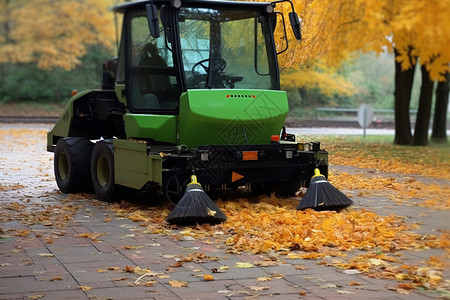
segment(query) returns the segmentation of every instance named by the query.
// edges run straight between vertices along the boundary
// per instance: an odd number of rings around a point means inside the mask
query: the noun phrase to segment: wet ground
[[[371,278],[357,272],[347,272],[315,260],[297,259],[286,259],[276,254],[231,253],[224,247],[210,239],[192,238],[176,238],[161,231],[150,231],[111,208],[110,204],[95,200],[95,195],[89,194],[66,195],[59,192],[53,177],[53,154],[46,152],[46,131],[50,125],[0,124],[0,202],[2,213],[0,220],[0,299],[270,299],[424,299],[441,297],[445,291],[407,290],[401,291],[391,288],[397,286],[398,281]],[[355,207],[371,209],[382,215],[396,214],[404,217],[406,222],[420,224],[414,231],[422,235],[437,234],[450,228],[450,212],[409,205],[396,205],[383,196],[359,197],[357,191],[352,191]],[[441,249],[422,249],[417,251],[402,251],[401,256],[402,263],[425,266],[424,261],[443,255],[445,251]],[[333,170],[352,174],[367,171],[362,169],[340,166],[332,166]],[[450,279],[448,269],[444,269],[440,275],[445,281]],[[180,255],[194,258],[180,264]],[[383,176],[401,176],[401,174],[383,174]]]

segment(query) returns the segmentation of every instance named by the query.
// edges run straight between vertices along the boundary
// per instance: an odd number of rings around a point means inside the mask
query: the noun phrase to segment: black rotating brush
[[[320,174],[318,167],[314,171],[315,174],[312,178],[309,186],[305,194],[302,198],[298,206],[297,205],[297,210],[302,210],[306,209],[311,208],[317,211],[330,210],[334,210],[338,211],[347,207],[353,204],[353,201],[346,196],[327,181],[324,175]]]
[[[208,223],[211,224],[217,224],[226,221],[227,217],[217,206],[209,196],[204,192],[195,175],[192,175],[191,180],[187,187],[184,195],[167,217],[166,221],[172,224],[181,225],[191,225]]]

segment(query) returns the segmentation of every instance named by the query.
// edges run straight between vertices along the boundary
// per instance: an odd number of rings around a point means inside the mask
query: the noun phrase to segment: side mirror
[[[291,22],[291,27],[295,37],[297,40],[301,40],[302,39],[301,32],[301,27],[300,22],[298,16],[295,12],[290,12],[289,14],[290,24]]]
[[[154,38],[158,38],[160,37],[159,26],[159,20],[157,14],[157,8],[155,5],[151,4],[147,4],[146,7],[146,11],[149,29],[150,29],[151,36]]]

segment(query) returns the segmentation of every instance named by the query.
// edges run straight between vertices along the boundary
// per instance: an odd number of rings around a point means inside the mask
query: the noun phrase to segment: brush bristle
[[[298,206],[297,205],[297,210],[302,210],[310,208],[318,211],[327,210],[336,210],[338,211],[347,207],[353,204],[353,201],[346,196],[327,181],[324,176],[316,176],[311,179],[310,185],[305,194],[302,198]]]
[[[169,215],[167,216],[166,221],[172,224],[183,225],[191,225],[208,223],[211,224],[217,224],[226,221],[227,217],[217,206],[214,202],[202,189],[200,184],[195,183],[188,186],[184,195]]]

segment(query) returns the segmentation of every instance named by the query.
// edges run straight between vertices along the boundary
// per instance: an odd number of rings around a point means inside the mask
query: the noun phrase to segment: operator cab
[[[201,1],[187,0],[182,2],[178,1],[153,1],[141,1],[123,4],[115,7],[115,12],[124,12],[123,27],[116,84],[126,87],[121,92],[126,98],[126,106],[131,113],[174,115],[178,113],[180,97],[185,91],[197,89],[233,89],[276,90],[280,88],[276,49],[273,36],[277,16],[273,11],[273,4],[263,3],[237,3],[218,1]]]

